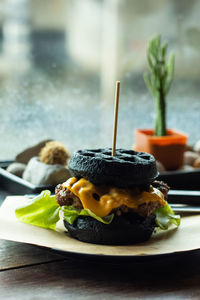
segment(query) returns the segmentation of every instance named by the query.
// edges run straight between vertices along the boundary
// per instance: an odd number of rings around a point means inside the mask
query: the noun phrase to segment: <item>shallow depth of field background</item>
[[[41,0],[0,0],[0,160],[13,159],[15,155],[27,147],[31,146],[44,139],[51,138],[63,142],[70,152],[82,148],[110,147],[112,143],[112,133],[114,98],[115,81],[120,79],[121,83],[117,147],[131,148],[134,142],[134,137],[133,133],[135,128],[153,128],[154,106],[153,100],[143,81],[143,73],[147,68],[145,53],[148,40],[156,34],[160,33],[169,44],[169,51],[173,50],[176,56],[175,67],[175,79],[167,99],[167,111],[168,127],[175,127],[180,130],[187,132],[189,136],[189,143],[193,144],[200,136],[200,1],[194,0],[167,0]]]

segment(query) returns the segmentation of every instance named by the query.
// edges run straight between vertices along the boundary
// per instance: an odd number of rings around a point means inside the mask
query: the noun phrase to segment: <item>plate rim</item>
[[[187,255],[196,254],[200,254],[200,248],[192,249],[188,250],[178,251],[166,253],[154,254],[134,255],[118,255],[100,254],[96,254],[82,253],[73,251],[57,249],[55,248],[45,247],[46,249],[54,251],[59,253],[63,255],[66,255],[72,257],[78,257],[86,259],[94,260],[99,259],[105,261],[117,261],[119,262],[132,261],[136,262],[141,263],[149,261],[154,261],[161,260],[164,258],[170,258],[181,257]]]

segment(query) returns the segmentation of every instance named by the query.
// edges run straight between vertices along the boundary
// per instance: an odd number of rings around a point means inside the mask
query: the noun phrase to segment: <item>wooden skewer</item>
[[[120,81],[118,81],[116,82],[115,99],[115,104],[114,115],[113,132],[113,137],[112,152],[112,156],[115,156],[116,142],[117,130],[118,114],[119,99],[120,87]]]

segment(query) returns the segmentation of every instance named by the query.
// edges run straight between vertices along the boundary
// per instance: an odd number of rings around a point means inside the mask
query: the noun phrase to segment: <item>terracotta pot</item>
[[[137,129],[135,132],[135,145],[134,149],[137,151],[147,152],[153,155],[156,159],[162,163],[167,170],[176,170],[183,165],[183,156],[187,140],[187,135],[178,131],[171,129],[167,129],[167,136],[154,136],[154,130],[148,129]]]

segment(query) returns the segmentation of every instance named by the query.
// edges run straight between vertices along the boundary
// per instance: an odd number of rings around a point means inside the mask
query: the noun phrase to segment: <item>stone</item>
[[[69,171],[65,166],[57,164],[53,165],[45,164],[41,162],[40,162],[38,157],[34,157],[32,158],[31,158],[27,165],[27,166],[23,174],[23,179],[26,180],[35,185],[56,185],[65,181],[69,178],[71,177],[71,175]]]
[[[6,170],[10,173],[11,173],[19,177],[22,177],[24,171],[26,167],[26,164],[15,162],[13,163],[12,163],[8,166]]]
[[[40,150],[44,147],[46,143],[52,141],[52,140],[48,139],[50,140],[46,140],[42,141],[35,145],[26,149],[22,152],[17,155],[15,159],[16,162],[23,163],[27,164],[32,157],[40,155],[39,154]]]
[[[193,167],[196,168],[200,168],[200,155],[194,162]]]
[[[199,140],[195,143],[194,147],[194,151],[195,151],[200,154],[200,140]]]
[[[193,166],[194,162],[199,156],[196,152],[189,151],[185,151],[184,154],[184,165],[188,165]]]
[[[164,166],[160,161],[156,161],[156,164],[158,172],[161,173],[167,170],[165,168]]]

